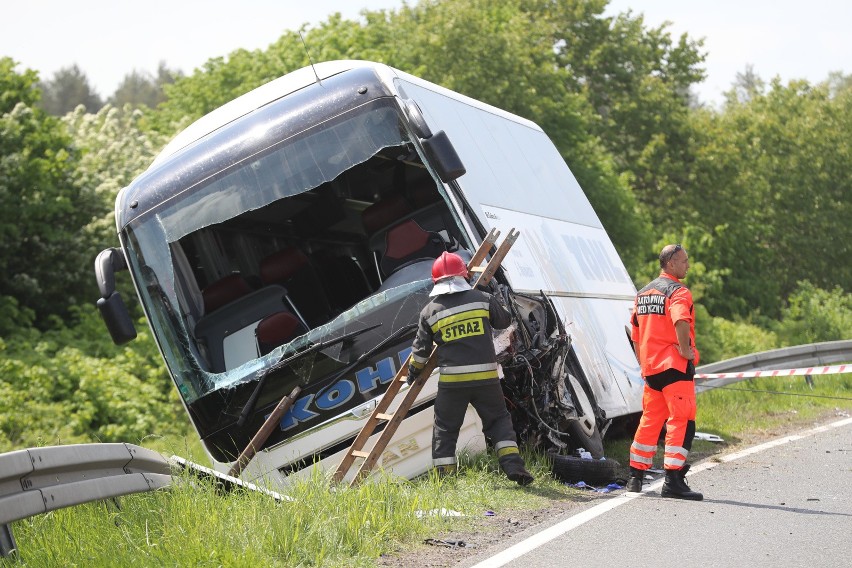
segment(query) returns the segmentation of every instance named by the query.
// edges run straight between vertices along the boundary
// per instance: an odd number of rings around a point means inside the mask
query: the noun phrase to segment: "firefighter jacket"
[[[639,360],[643,377],[654,375],[671,368],[686,373],[689,361],[680,354],[675,326],[677,321],[687,321],[689,325],[689,337],[695,353],[694,364],[699,363],[699,352],[695,345],[694,307],[691,292],[675,277],[661,270],[660,276],[639,291],[636,297],[631,318],[631,339],[638,347]]]
[[[492,295],[482,291],[472,289],[455,293],[438,295],[421,310],[418,331],[412,346],[411,365],[416,371],[424,367],[431,353],[433,342],[438,346],[437,357],[440,368],[439,387],[459,387],[483,384],[498,381],[497,361],[492,338],[492,328],[505,329],[511,322],[511,316]]]

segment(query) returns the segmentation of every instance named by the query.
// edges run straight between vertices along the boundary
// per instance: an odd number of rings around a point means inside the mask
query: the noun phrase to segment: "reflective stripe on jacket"
[[[662,271],[660,276],[639,291],[635,300],[631,320],[631,338],[638,346],[640,366],[643,377],[660,373],[668,369],[675,369],[685,373],[689,361],[679,354],[675,323],[679,321],[688,321],[690,341],[695,351],[694,363],[698,364],[699,354],[695,344],[694,307],[691,291],[673,276]]]
[[[467,386],[488,381],[496,382],[498,378],[497,365],[492,336],[492,328],[505,329],[511,322],[511,316],[490,294],[477,290],[468,290],[461,292],[436,296],[421,312],[418,331],[413,344],[412,365],[418,369],[424,366],[431,352],[433,343],[438,345],[438,364],[440,368],[439,384],[443,386]]]

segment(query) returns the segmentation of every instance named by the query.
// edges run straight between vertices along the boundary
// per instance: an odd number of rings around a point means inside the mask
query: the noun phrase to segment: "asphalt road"
[[[556,520],[547,527],[536,527],[512,540],[503,551],[491,551],[466,561],[462,566],[528,568],[567,566],[587,568],[599,567],[666,568],[747,566],[775,568],[813,566],[846,568],[852,566],[852,417],[695,465],[687,480],[692,489],[704,493],[704,501],[694,502],[660,498],[661,480],[645,485],[642,495],[619,492],[595,502],[583,511]]]

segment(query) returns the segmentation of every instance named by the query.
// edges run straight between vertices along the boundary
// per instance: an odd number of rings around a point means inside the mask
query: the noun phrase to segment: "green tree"
[[[560,62],[556,47],[564,42],[568,30],[595,25],[604,3],[564,2],[560,3],[505,0],[500,2],[443,0],[421,2],[413,6],[405,5],[397,12],[365,12],[366,26],[333,18],[307,35],[308,46],[319,45],[321,59],[353,57],[378,60],[532,120],[541,125],[554,142],[591,200],[621,255],[630,265],[650,239],[650,233],[644,214],[629,188],[629,177],[620,175],[616,162],[595,134],[599,120],[584,94],[571,88],[575,82],[574,71]]]
[[[781,272],[782,292],[785,297],[796,288],[799,280],[808,280],[826,290],[839,286],[847,291],[852,288],[852,225],[849,221],[852,216],[852,146],[848,133],[852,132],[852,90],[844,90],[832,98],[825,84],[812,88],[804,82],[793,82],[785,88],[775,81],[768,96],[756,101],[755,118],[764,124],[763,142],[775,158],[762,173],[772,191],[772,227],[771,244],[777,251]]]
[[[227,58],[219,57],[210,59],[191,75],[176,78],[173,84],[164,84],[166,99],[159,107],[151,126],[166,135],[173,135],[193,121],[235,98],[290,71],[308,64],[308,60],[297,34],[292,32],[284,35],[289,39],[290,50],[286,53],[239,50],[232,52]]]
[[[149,73],[134,70],[125,76],[113,94],[107,101],[111,104],[119,107],[126,104],[134,106],[139,106],[144,105],[153,108],[165,98],[164,95]]]
[[[690,184],[684,187],[683,193],[665,211],[672,222],[680,225],[679,234],[690,235],[690,256],[708,266],[714,277],[703,301],[712,315],[730,318],[756,312],[771,316],[778,316],[782,299],[781,282],[774,274],[780,270],[775,250],[767,245],[771,240],[771,212],[765,205],[770,199],[770,189],[756,164],[767,157],[760,151],[752,151],[738,140],[740,135],[749,131],[749,112],[722,115],[706,109],[696,109],[691,116],[694,139],[694,156],[690,165]]]
[[[778,334],[787,345],[794,345],[825,341],[852,339],[852,294],[845,292],[841,287],[836,287],[830,291],[818,288],[806,280],[799,283],[783,312],[782,321],[776,325]]]
[[[830,96],[836,96],[845,91],[852,90],[852,74],[844,74],[841,72],[830,72],[826,83],[829,90]]]
[[[179,72],[168,69],[164,62],[160,62],[156,77],[149,73],[135,70],[125,76],[113,95],[109,98],[108,102],[118,108],[128,105],[138,107],[143,105],[153,109],[167,98],[163,86],[173,84],[177,78],[183,75]]]
[[[11,60],[3,58],[0,62],[0,81],[8,90],[4,91],[4,108],[0,120],[0,296],[14,297],[19,308],[32,310],[43,326],[48,315],[67,313],[68,307],[89,296],[90,290],[82,279],[81,266],[85,256],[80,245],[79,230],[87,222],[92,203],[75,182],[74,175],[78,157],[61,122],[33,105],[39,95],[33,92],[34,74],[28,71],[18,75]]]
[[[27,69],[20,73],[16,71],[17,63],[9,57],[1,57],[0,62],[0,113],[9,113],[20,103],[30,106],[34,106],[40,101],[41,91],[37,88],[38,76],[36,71]]]
[[[697,340],[701,355],[701,364],[706,364],[731,358],[779,348],[780,343],[776,333],[767,330],[755,323],[748,320],[736,319],[732,321],[718,317],[712,317],[703,306],[696,306],[696,327],[699,331]]]
[[[88,112],[95,112],[103,105],[103,101],[90,84],[88,79],[84,72],[76,65],[62,68],[54,73],[53,78],[39,85],[43,93],[41,105],[46,112],[54,116],[61,116],[72,110],[79,105],[83,105]]]
[[[690,121],[691,104],[690,87],[704,78],[702,44],[683,35],[677,39],[672,38],[665,24],[656,28],[646,27],[642,16],[635,16],[630,12],[612,17],[599,17],[606,2],[556,2],[561,14],[557,37],[558,59],[560,66],[570,71],[568,89],[583,93],[600,119],[591,126],[615,158],[617,171],[628,176],[635,195],[647,209],[657,230],[661,233],[675,229],[666,210],[681,197],[690,184],[690,166],[695,149],[694,136]]]
[[[722,113],[698,113],[693,117],[704,138],[693,168],[697,184],[684,203],[693,213],[683,212],[688,222],[714,235],[714,246],[705,262],[730,269],[724,283],[724,292],[707,304],[712,314],[727,317],[756,310],[770,317],[779,317],[784,299],[795,290],[800,280],[808,279],[821,289],[852,288],[852,224],[848,223],[852,210],[849,194],[852,183],[852,153],[847,135],[852,127],[852,90],[839,90],[833,97],[827,84],[814,87],[798,80],[784,86],[776,79],[766,94],[755,93],[743,103],[733,94]]]
[[[766,83],[754,72],[753,65],[748,64],[744,72],[736,74],[736,78],[732,88],[725,95],[729,105],[737,102],[746,103],[756,96],[764,95]]]
[[[123,109],[107,105],[94,114],[87,113],[81,106],[63,118],[79,158],[75,173],[75,184],[83,190],[91,204],[84,225],[79,229],[78,238],[84,259],[81,266],[83,280],[88,286],[90,298],[96,298],[97,292],[92,267],[96,255],[105,248],[117,245],[114,205],[118,192],[147,168],[167,141],[166,137],[148,128],[149,114],[128,104]],[[132,298],[136,295],[130,286],[129,278],[119,278],[118,282],[123,298]]]

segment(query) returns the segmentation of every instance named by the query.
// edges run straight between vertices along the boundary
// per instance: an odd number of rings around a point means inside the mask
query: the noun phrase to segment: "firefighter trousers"
[[[433,466],[438,467],[454,467],[456,463],[456,448],[460,429],[463,423],[468,404],[472,405],[483,423],[483,433],[492,444],[497,454],[499,463],[504,472],[508,474],[526,466],[519,453],[516,435],[505,403],[501,385],[497,382],[489,382],[485,384],[459,387],[441,387],[440,382],[434,406],[434,421],[432,446]]]
[[[668,470],[679,470],[685,465],[695,433],[696,400],[693,375],[671,369],[663,373],[647,377],[644,388],[642,416],[630,449],[630,467],[640,470],[651,468],[662,428],[666,424],[664,459],[664,468]]]

